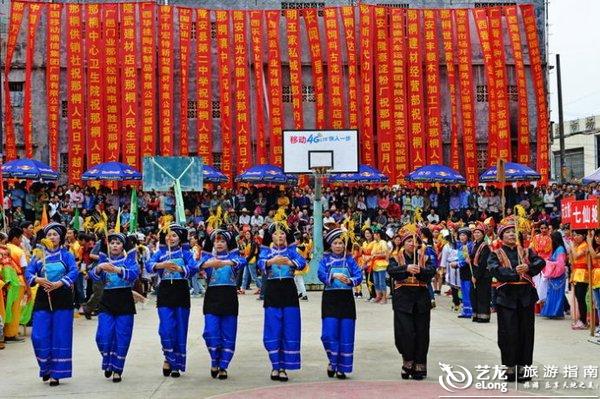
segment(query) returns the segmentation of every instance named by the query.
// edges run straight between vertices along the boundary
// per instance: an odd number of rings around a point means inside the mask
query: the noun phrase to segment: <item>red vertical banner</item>
[[[29,21],[27,39],[27,44],[25,70],[24,104],[23,115],[23,130],[25,151],[25,155],[28,159],[33,157],[32,135],[32,97],[31,92],[32,70],[34,58],[35,41],[35,37],[38,27],[41,13],[45,7],[45,4],[33,3],[28,3],[29,13]]]
[[[265,96],[263,89],[265,80],[264,79],[263,61],[262,57],[263,51],[263,41],[264,11],[250,11],[250,23],[252,47],[254,71],[255,83],[255,96],[256,94],[254,114],[256,115],[256,155],[258,164],[267,164],[269,159],[266,145],[264,116]]]
[[[67,4],[67,27],[69,33],[67,37],[67,62],[68,114],[68,138],[69,158],[68,179],[70,183],[79,183],[83,172],[85,148],[85,134],[84,83],[84,56],[82,42],[82,6],[78,4]]]
[[[411,172],[409,164],[408,139],[406,125],[407,118],[406,113],[406,60],[405,29],[405,10],[394,8],[390,10],[391,36],[391,64],[392,82],[393,86],[392,91],[392,99],[394,131],[395,164],[397,176],[396,182],[403,182],[406,175]]]
[[[395,173],[395,159],[393,142],[392,113],[392,105],[391,101],[392,91],[392,86],[390,68],[390,49],[388,33],[388,8],[384,7],[375,7],[374,11],[375,33],[375,51],[376,103],[377,134],[378,150],[378,167],[385,174],[389,176],[390,182],[394,183],[396,178]]]
[[[408,64],[407,68],[408,72],[408,115],[409,137],[411,137],[411,165],[413,169],[423,166],[427,160],[426,156],[425,141],[425,132],[423,82],[421,44],[421,20],[422,10],[410,9],[407,12],[407,46]]]
[[[536,96],[537,118],[537,133],[536,137],[537,143],[537,169],[541,176],[540,184],[545,186],[548,182],[549,162],[548,137],[549,133],[548,129],[549,117],[548,113],[546,92],[544,82],[544,72],[542,68],[541,51],[540,47],[535,15],[535,11],[533,5],[523,5],[521,8],[529,50],[530,63],[532,71],[533,84]]]
[[[232,153],[232,143],[231,80],[230,38],[230,12],[226,10],[218,10],[216,13],[217,47],[219,71],[220,95],[220,122],[222,146],[221,163],[222,172],[229,178],[229,182],[233,182],[233,173],[232,164],[233,160]]]
[[[361,57],[360,72],[362,84],[362,91],[361,95],[362,101],[362,127],[360,136],[361,148],[361,161],[363,164],[375,166],[374,153],[373,114],[373,102],[374,98],[373,87],[373,22],[373,7],[362,3],[359,7],[360,13],[360,47]]]
[[[105,134],[104,114],[105,110],[104,101],[105,97],[103,76],[105,68],[104,43],[101,27],[101,13],[99,4],[86,4],[87,23],[86,36],[87,70],[87,163],[89,168],[103,162],[104,146],[103,142]]]
[[[334,8],[326,8],[324,11],[324,20],[327,48],[328,77],[329,95],[329,104],[330,126],[334,129],[340,129],[344,128],[345,122],[344,111],[343,70],[341,53],[340,34],[340,30],[338,24],[338,7]]]
[[[465,176],[468,184],[471,188],[478,185],[477,153],[474,101],[473,74],[472,67],[472,55],[469,22],[469,11],[465,9],[458,9],[455,11],[456,25],[457,49],[458,73],[458,78],[460,89],[460,93],[463,139],[463,146],[465,170]]]
[[[515,67],[515,71],[518,95],[518,119],[517,162],[523,164],[528,165],[530,161],[530,148],[527,86],[520,32],[520,28],[518,18],[518,10],[517,6],[504,7]]]
[[[101,8],[103,16],[104,44],[105,68],[104,73],[105,107],[106,129],[106,139],[104,147],[104,161],[119,161],[119,148],[121,127],[119,106],[120,101],[118,57],[119,41],[118,18],[118,4],[102,4]]]
[[[49,159],[50,166],[54,171],[59,169],[58,149],[59,131],[60,91],[60,41],[62,4],[58,3],[53,3],[48,5],[47,31],[46,40],[46,92],[47,112]]]
[[[299,10],[289,9],[286,12],[289,63],[290,75],[290,89],[292,101],[292,110],[295,129],[303,129],[304,124],[303,119],[302,94],[302,74],[301,51],[300,25]]]
[[[510,115],[507,86],[506,62],[503,39],[502,18],[502,11],[500,7],[488,8],[489,23],[490,27],[490,41],[494,65],[494,77],[492,83],[496,92],[498,120],[498,154],[501,159],[511,161],[511,152]]]
[[[173,7],[169,6],[159,6],[159,93],[160,97],[159,108],[160,121],[159,122],[161,140],[160,141],[161,155],[166,156],[173,156],[173,104],[174,86],[173,77],[174,73],[173,40]]]
[[[494,76],[495,76],[495,70],[494,57],[491,46],[489,23],[487,15],[487,10],[484,8],[474,9],[473,13],[484,58],[484,64],[487,83],[488,103],[488,165],[494,165],[499,157],[499,149],[500,145],[498,125],[498,108],[497,93]]]
[[[211,56],[211,36],[210,11],[206,9],[198,9],[196,16],[196,38],[197,42],[196,73],[197,95],[197,152],[198,156],[202,157],[204,163],[211,165],[213,164],[212,116],[212,89],[211,85],[212,79]]]
[[[235,79],[234,85],[236,110],[237,159],[238,171],[243,171],[252,165],[250,111],[250,91],[249,80],[247,31],[246,12],[237,10],[232,12],[235,61],[234,75]]]
[[[271,123],[270,148],[270,162],[281,167],[282,164],[282,141],[283,117],[282,88],[282,80],[281,59],[279,41],[279,27],[280,11],[266,11],[267,25],[268,55],[268,78],[269,82],[268,86],[269,96],[270,112],[269,119]]]
[[[315,102],[315,115],[316,119],[315,124],[316,129],[325,129],[326,122],[325,109],[325,84],[323,68],[321,43],[320,39],[320,35],[318,27],[318,15],[316,9],[306,9],[303,14],[305,21],[311,55],[311,60],[313,83]]]
[[[442,140],[441,117],[439,57],[437,27],[436,23],[439,18],[437,10],[431,9],[423,10],[424,27],[425,63],[426,76],[427,116],[427,133],[426,133],[428,152],[428,164],[443,164],[443,145]]]
[[[155,114],[156,106],[156,50],[155,27],[155,4],[151,3],[140,3],[141,25],[141,92],[141,98],[140,105],[141,137],[140,154],[142,157],[156,155],[156,118]]]
[[[192,10],[188,8],[177,8],[179,15],[179,28],[180,50],[180,76],[181,80],[180,105],[180,116],[179,120],[180,130],[179,153],[183,156],[189,155],[189,135],[188,112],[189,84],[190,47],[190,36],[192,20]]]
[[[344,26],[347,59],[348,77],[348,102],[349,124],[349,129],[358,129],[360,121],[359,116],[358,85],[358,66],[357,57],[356,36],[354,14],[354,7],[348,6],[344,7],[341,7],[342,22]]]
[[[450,137],[451,146],[450,151],[450,166],[456,170],[460,169],[459,154],[458,131],[458,117],[457,100],[456,77],[454,49],[455,44],[454,25],[454,11],[447,9],[440,9],[440,16],[446,68],[447,72],[447,81],[450,99],[451,126]]]
[[[9,161],[17,158],[16,140],[13,122],[13,116],[9,83],[9,73],[11,68],[13,56],[23,17],[25,3],[13,1],[11,3],[10,20],[10,24],[8,33],[6,59],[4,69],[4,73],[5,77],[4,81],[5,103],[5,123],[6,139],[5,144],[6,148],[5,157],[7,161]]]
[[[120,51],[122,87],[121,92],[122,137],[122,161],[127,164],[135,168],[139,168],[138,149],[138,98],[137,53],[136,26],[136,7],[135,3],[121,3],[121,8]]]

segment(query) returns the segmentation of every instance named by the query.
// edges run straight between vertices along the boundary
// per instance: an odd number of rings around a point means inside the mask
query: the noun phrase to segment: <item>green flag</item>
[[[134,187],[131,194],[130,208],[130,217],[128,233],[133,233],[137,232],[138,228],[138,203],[137,192]]]
[[[80,228],[80,217],[79,208],[75,208],[75,211],[72,222],[71,223],[73,229],[77,232],[79,232]]]

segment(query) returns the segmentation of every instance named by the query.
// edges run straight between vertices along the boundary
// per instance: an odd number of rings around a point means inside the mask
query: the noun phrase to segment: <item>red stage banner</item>
[[[280,11],[266,11],[267,25],[268,51],[268,68],[270,112],[269,118],[271,122],[271,133],[270,140],[271,158],[271,163],[280,166],[282,165],[282,131],[284,122],[282,96],[282,79],[279,30]]]
[[[196,19],[197,61],[196,65],[197,103],[197,152],[198,156],[202,157],[204,164],[213,165],[212,115],[212,90],[211,45],[211,36],[210,11],[205,9],[198,9],[196,13]]]
[[[140,111],[141,119],[141,140],[140,155],[143,157],[148,156],[152,156],[156,154],[156,141],[155,137],[156,123],[155,108],[156,110],[156,50],[155,27],[155,4],[151,3],[141,3],[140,7],[141,19],[141,75],[141,107]]]
[[[361,60],[360,69],[362,85],[362,91],[361,95],[362,101],[362,129],[360,133],[361,153],[361,163],[373,166],[375,165],[374,153],[373,114],[373,102],[374,98],[373,87],[373,24],[373,8],[368,5],[361,4],[359,7],[360,13],[360,44]]]
[[[495,74],[495,61],[491,46],[490,32],[489,23],[487,15],[487,11],[484,7],[473,11],[473,13],[484,57],[484,64],[487,82],[488,104],[488,149],[487,160],[488,165],[494,165],[499,157],[499,141],[497,97],[497,92],[494,78]]]
[[[106,132],[104,114],[105,110],[104,101],[105,97],[103,76],[105,68],[104,43],[103,36],[101,30],[101,23],[102,17],[99,4],[86,4],[87,19],[86,40],[87,62],[87,157],[88,168],[103,162],[104,146],[103,142]]]
[[[406,113],[406,60],[405,29],[405,10],[394,8],[390,10],[391,36],[391,67],[393,88],[392,93],[394,129],[395,164],[397,176],[395,182],[404,182],[404,177],[411,172],[409,164],[408,139],[406,127],[407,116]]]
[[[62,4],[58,3],[53,3],[48,5],[46,57],[46,87],[47,99],[49,162],[51,168],[54,170],[59,170],[58,147],[59,133],[60,91],[60,41]]]
[[[32,68],[34,59],[35,37],[38,27],[40,19],[40,14],[45,8],[45,4],[33,3],[28,3],[29,13],[29,20],[26,50],[25,79],[24,94],[23,127],[25,154],[26,158],[33,158],[32,135],[32,98],[31,94]]]
[[[250,111],[249,84],[248,51],[246,17],[246,11],[232,11],[235,58],[235,66],[234,70],[235,84],[234,90],[236,94],[236,124],[237,146],[237,159],[238,171],[243,171],[252,165],[251,142],[251,116]]]
[[[118,56],[119,43],[118,20],[118,4],[101,4],[103,16],[105,68],[104,72],[105,86],[105,96],[106,140],[104,148],[105,153],[103,158],[105,162],[112,161],[119,161],[119,144],[121,128],[120,113],[120,100],[119,79]]]
[[[537,133],[536,137],[537,143],[537,169],[541,176],[540,184],[545,186],[548,182],[549,154],[548,142],[549,138],[547,100],[544,82],[544,72],[542,68],[541,57],[541,53],[538,34],[536,26],[535,11],[532,5],[522,5],[521,10],[525,26],[525,30],[529,48],[530,63],[532,70],[533,83],[536,95],[537,117]]]
[[[68,137],[69,159],[68,177],[69,183],[79,183],[83,172],[85,148],[85,141],[84,137],[85,133],[84,84],[84,56],[82,42],[82,6],[78,4],[67,4],[67,26],[69,34],[67,37],[67,66],[68,110]]]
[[[515,71],[518,95],[518,107],[519,111],[518,118],[518,129],[517,162],[526,165],[530,164],[530,143],[529,132],[528,103],[527,86],[520,32],[520,28],[518,18],[518,10],[517,6],[504,7],[508,29],[508,32],[512,49],[515,66]]]
[[[325,129],[326,122],[325,109],[325,84],[322,57],[322,53],[319,29],[318,28],[318,15],[316,9],[306,9],[303,14],[305,22],[311,55],[312,75],[315,100],[315,111],[316,121],[315,125],[316,129]]]
[[[331,128],[336,129],[343,129],[345,124],[344,109],[343,71],[340,38],[340,30],[338,24],[338,15],[337,8],[326,8],[324,11],[324,21],[327,47],[327,51],[329,98],[330,124]]]
[[[164,156],[173,156],[173,139],[174,135],[173,126],[173,106],[174,84],[173,80],[174,72],[173,29],[174,25],[173,16],[173,7],[169,6],[159,6],[159,92],[160,97],[159,110],[160,119],[159,122],[161,140],[160,145],[161,149],[160,153]]]
[[[181,81],[180,104],[180,115],[179,119],[180,131],[179,152],[181,156],[189,156],[189,134],[188,111],[189,85],[190,44],[190,39],[192,19],[192,10],[188,8],[177,8],[179,15],[179,28],[180,50],[180,77]]]
[[[469,14],[468,10],[460,9],[455,10],[458,57],[458,79],[460,87],[463,140],[463,146],[465,170],[465,175],[468,186],[473,187],[478,185],[477,153],[473,83],[471,40],[469,26]]]
[[[264,11],[250,11],[250,22],[252,46],[255,83],[255,92],[256,96],[254,112],[256,116],[256,140],[257,164],[267,164],[269,159],[266,145],[264,115],[265,98],[263,89],[264,85],[264,77],[262,53],[263,53],[263,27]]]
[[[422,10],[410,9],[407,10],[408,54],[408,99],[409,123],[408,123],[411,140],[411,165],[413,169],[424,166],[426,161],[425,134],[424,107],[422,68],[421,39],[420,30]]]
[[[121,8],[120,51],[122,87],[121,94],[122,135],[123,139],[122,144],[122,161],[127,164],[137,169],[140,166],[138,158],[138,98],[137,53],[136,26],[136,5],[133,3],[121,3]]]
[[[232,151],[232,140],[231,81],[230,34],[230,12],[226,10],[216,10],[217,47],[219,70],[220,94],[220,122],[222,146],[221,163],[222,172],[229,178],[229,186],[233,180],[233,171],[232,164],[233,160]]]
[[[6,136],[5,145],[6,149],[5,156],[6,162],[17,158],[16,140],[13,119],[12,105],[10,95],[9,78],[9,74],[12,64],[12,60],[24,13],[24,3],[11,1],[10,22],[7,41],[7,52],[4,70],[5,77],[4,81],[5,103],[5,124]]]
[[[350,6],[341,7],[341,14],[344,27],[347,59],[348,77],[348,99],[349,121],[349,129],[358,129],[360,121],[359,116],[358,85],[358,68],[357,55],[356,36],[354,14],[354,8]]]
[[[438,39],[436,22],[439,18],[437,10],[431,9],[423,10],[424,24],[425,64],[426,72],[427,116],[427,133],[426,133],[428,152],[428,164],[443,164],[443,149],[441,119],[440,81],[438,43]]]
[[[584,200],[572,201],[569,204],[571,214],[569,220],[571,230],[590,229],[596,229],[600,227],[600,220],[599,216],[600,210],[600,200],[596,198]]]
[[[303,129],[304,123],[303,124],[302,77],[301,48],[300,25],[299,10],[289,9],[286,12],[289,63],[290,75],[290,88],[292,103],[292,110],[295,129]]]
[[[573,213],[572,212],[571,204],[575,201],[573,197],[569,197],[561,199],[561,224],[568,224],[572,223],[572,222],[571,218]]]
[[[451,145],[450,154],[450,166],[456,170],[460,170],[460,163],[458,135],[458,115],[457,100],[456,75],[454,49],[455,44],[454,23],[454,10],[442,9],[440,12],[442,35],[447,73],[447,78],[450,100],[451,125],[450,138]]]
[[[495,87],[497,103],[498,123],[498,152],[500,159],[511,161],[511,150],[510,117],[510,112],[508,99],[507,84],[506,61],[504,49],[502,23],[502,12],[501,8],[488,8],[488,13],[491,39],[490,40],[493,57],[494,67],[494,77],[492,85],[496,86]]]

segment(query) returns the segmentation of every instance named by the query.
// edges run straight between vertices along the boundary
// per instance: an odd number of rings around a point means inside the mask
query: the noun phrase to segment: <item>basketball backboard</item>
[[[326,169],[328,173],[358,173],[359,155],[358,130],[284,130],[283,135],[283,168],[285,174],[306,174],[311,173],[318,168]]]

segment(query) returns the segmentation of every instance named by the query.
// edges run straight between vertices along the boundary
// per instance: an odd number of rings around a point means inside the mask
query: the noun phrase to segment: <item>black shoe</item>
[[[218,379],[220,380],[224,380],[228,378],[228,375],[226,370],[224,369],[220,369],[218,373]]]
[[[13,336],[15,337],[5,337],[4,342],[24,342],[25,340],[25,338],[17,336]]]
[[[211,366],[210,373],[210,374],[213,379],[217,377],[219,373],[219,369],[217,368],[212,368]]]
[[[520,383],[528,382],[532,380],[532,377],[528,376],[528,377],[521,376],[517,376],[517,382]]]
[[[172,371],[171,367],[169,363],[165,361],[163,365],[162,371],[163,375],[163,376],[167,377],[171,375]]]
[[[306,296],[302,296],[304,297],[299,298],[304,301],[308,301],[308,297]]]
[[[302,298],[303,296],[303,295],[301,292],[299,295],[298,293],[298,298]]]
[[[178,371],[172,371],[171,373],[171,377],[174,378],[179,378],[180,376],[180,372]]]
[[[54,387],[59,385],[59,380],[57,379],[51,379],[49,383],[49,386]]]
[[[117,373],[114,373],[112,381],[114,383],[118,383],[122,381],[121,375]]]
[[[50,377],[49,373],[48,375],[44,375],[42,378],[43,383],[44,382],[47,382],[50,378]]]
[[[401,377],[401,378],[405,380],[409,379],[412,374],[413,370],[412,364],[410,367],[402,366]]]
[[[506,381],[508,382],[512,382],[516,381],[516,375],[513,373],[506,373]]]
[[[362,299],[363,297],[362,293],[359,293],[357,297],[357,298]]]
[[[472,320],[472,322],[477,322],[477,323],[481,322],[481,319],[477,317],[473,317]]]
[[[274,381],[278,381],[279,379],[279,372],[276,370],[272,370],[271,374],[270,375],[270,379]]]
[[[286,371],[282,369],[280,369],[278,375],[278,380],[282,382],[286,382],[288,381],[288,377]]]
[[[91,320],[92,319],[92,315],[91,313],[86,311],[85,313],[84,311],[84,315],[87,320]]]
[[[416,364],[413,369],[412,376],[413,380],[420,380],[418,381],[425,379],[427,375],[427,371],[425,367],[425,365],[420,364]]]
[[[110,370],[105,370],[104,373],[105,378],[109,378],[112,376],[113,372]]]
[[[346,374],[343,372],[338,371],[337,373],[336,371],[336,378],[341,379],[342,379],[342,380],[347,378]]]
[[[331,367],[331,364],[329,364],[327,368],[327,376],[330,378],[334,378],[335,376],[335,369],[334,371]]]

